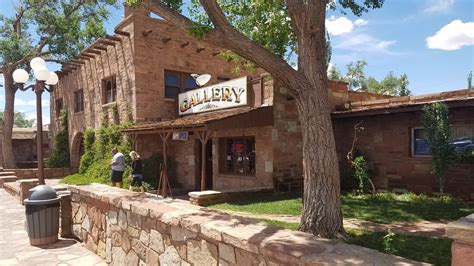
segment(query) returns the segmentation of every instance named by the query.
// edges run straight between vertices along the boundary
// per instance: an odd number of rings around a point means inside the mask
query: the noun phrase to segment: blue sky
[[[469,71],[474,70],[474,0],[386,0],[382,9],[372,10],[360,17],[356,17],[349,12],[345,15],[338,11],[328,11],[326,25],[331,37],[333,49],[331,63],[337,66],[344,74],[346,66],[350,61],[366,60],[368,64],[365,71],[366,75],[381,79],[390,71],[394,71],[395,75],[407,74],[410,81],[409,87],[415,95],[460,89],[465,89],[467,85],[466,77]],[[27,116],[35,118],[34,94],[30,92],[17,92],[16,110],[26,112]],[[111,15],[109,21],[105,25],[109,33],[113,33],[113,29],[122,17],[123,13],[121,9],[111,9]],[[14,15],[13,0],[1,0],[0,13],[6,15]],[[45,93],[43,97],[44,106],[43,110],[45,122],[49,121],[49,94]],[[0,87],[0,111],[4,105],[4,92]],[[58,67],[52,64],[47,66],[54,70]]]

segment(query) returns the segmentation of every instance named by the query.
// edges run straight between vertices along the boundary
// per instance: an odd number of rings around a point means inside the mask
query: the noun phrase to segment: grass
[[[358,196],[351,194],[342,195],[342,209],[344,218],[350,218],[386,224],[401,222],[418,222],[423,220],[432,221],[452,221],[468,215],[474,212],[474,203],[467,203],[446,197],[443,201],[438,198],[408,193],[398,195],[391,193],[381,193],[374,195],[370,195]],[[219,204],[208,206],[211,208],[260,214],[300,215],[302,206],[299,194],[279,193],[273,193],[269,192],[256,194],[247,195],[226,203]]]
[[[436,265],[450,265],[451,261],[451,240],[447,239],[431,237],[410,236],[395,234],[393,241],[390,246],[394,251],[392,255],[400,256],[408,259],[430,263]],[[345,229],[350,234],[351,238],[347,243],[356,245],[380,251],[385,253],[387,244],[384,244],[384,239],[385,233],[368,231],[355,229]],[[280,227],[292,230],[296,230],[298,228],[298,224],[265,219],[260,219],[261,221]]]
[[[76,185],[82,185],[94,183],[98,183],[105,184],[111,186],[111,182],[110,179],[105,180],[103,177],[88,177],[84,175],[80,174],[75,174],[64,177],[60,182],[60,183]],[[130,181],[124,174],[123,181],[123,187],[127,189],[128,189],[130,185]],[[145,182],[143,182],[143,184],[145,191],[147,191],[151,190],[151,186]],[[135,191],[139,191],[138,187],[134,187],[133,190]]]

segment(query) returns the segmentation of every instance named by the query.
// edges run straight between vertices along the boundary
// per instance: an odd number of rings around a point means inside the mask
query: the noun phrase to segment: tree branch
[[[290,89],[295,96],[299,92],[293,89],[298,88],[303,84],[310,86],[309,82],[305,77],[299,73],[280,57],[254,42],[242,34],[232,27],[219,6],[215,0],[202,0],[200,1],[211,20],[214,24],[214,29],[204,35],[203,41],[222,48],[230,50],[244,58],[253,62],[264,69]],[[195,26],[193,21],[168,7],[159,0],[151,0],[145,3],[145,9],[156,14],[175,25],[185,30],[192,30]]]
[[[37,52],[27,55],[21,59],[11,65],[11,68],[15,68],[19,65],[25,63],[32,58],[35,57],[43,56],[51,54],[53,52],[47,51],[44,52],[36,53]]]

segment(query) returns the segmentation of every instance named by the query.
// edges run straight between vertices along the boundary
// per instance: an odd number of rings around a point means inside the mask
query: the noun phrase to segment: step
[[[0,176],[0,188],[3,188],[4,184],[5,183],[10,182],[14,182],[19,179],[16,176],[12,175],[8,176]]]
[[[0,174],[0,176],[10,176],[15,175],[15,172],[7,172],[1,171]]]
[[[4,183],[4,187],[5,191],[9,193],[11,195],[19,199],[20,195],[20,184],[15,181],[16,182],[8,182]]]

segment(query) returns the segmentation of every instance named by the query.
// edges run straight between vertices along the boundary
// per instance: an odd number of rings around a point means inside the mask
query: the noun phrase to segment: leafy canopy
[[[0,14],[0,66],[4,67],[15,63],[27,57],[31,57],[40,54],[59,60],[66,60],[71,58],[87,45],[94,41],[97,37],[105,35],[106,32],[103,26],[103,22],[108,18],[107,6],[116,4],[117,0],[99,0],[95,1],[79,0],[18,0],[16,7],[16,16],[11,17]]]
[[[29,128],[33,127],[34,123],[35,123],[35,119],[27,119],[25,113],[21,112],[15,112],[14,115],[14,121],[13,123],[15,127],[24,128]],[[3,122],[3,111],[0,111],[0,122]]]

